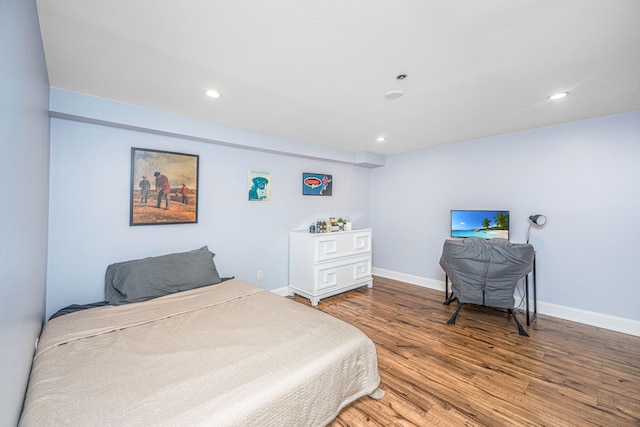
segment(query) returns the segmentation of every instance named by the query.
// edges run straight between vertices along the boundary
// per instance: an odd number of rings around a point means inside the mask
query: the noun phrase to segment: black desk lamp
[[[537,214],[535,215],[531,215],[529,218],[530,223],[528,228],[526,241],[528,244],[529,240],[530,230],[533,224],[534,224],[538,226],[542,226],[547,222],[547,218],[545,215]]]

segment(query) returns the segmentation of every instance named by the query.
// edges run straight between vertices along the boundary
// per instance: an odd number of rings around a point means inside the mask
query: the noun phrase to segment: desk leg
[[[535,319],[537,315],[537,294],[536,271],[536,264],[535,253],[534,255],[532,272],[533,292],[533,313],[534,314],[530,315],[529,290],[529,275],[525,276],[525,293],[526,305],[527,323],[528,327]]]
[[[537,293],[536,272],[536,260],[535,255],[534,253],[533,268],[533,306],[534,310],[532,320],[531,318],[532,323],[535,319],[537,315]]]

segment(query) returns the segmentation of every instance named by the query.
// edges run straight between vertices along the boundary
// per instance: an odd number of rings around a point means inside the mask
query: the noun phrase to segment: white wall
[[[630,319],[637,330],[640,313],[637,302],[640,298],[637,273],[640,207],[638,192],[640,181],[640,111],[445,146],[387,157],[385,167],[372,171],[371,222],[376,234],[373,247],[374,267],[430,280],[444,281],[444,274],[438,264],[444,239],[448,238],[450,209],[503,209],[511,211],[511,240],[524,242],[530,214],[547,214],[548,222],[542,229],[533,229],[530,241],[537,250],[539,300],[551,307],[555,305]]]
[[[216,254],[215,261],[221,275],[238,277],[268,289],[277,289],[288,285],[288,231],[307,227],[318,218],[349,215],[357,228],[369,227],[369,169],[340,163],[280,155],[181,138],[63,119],[51,119],[51,181],[50,200],[49,263],[47,294],[47,317],[70,303],[87,303],[104,299],[104,276],[106,268],[111,263],[197,248],[206,245]],[[200,155],[198,224],[143,226],[129,226],[130,147],[141,147]],[[264,168],[272,171],[272,202],[248,202],[247,176],[249,168]],[[304,171],[334,174],[333,197],[301,196],[301,176]],[[246,131],[237,130],[237,137],[241,143],[249,136],[260,139],[260,135],[248,135]],[[158,112],[158,126],[165,126],[167,114]],[[106,111],[121,106],[105,100],[103,104]],[[127,107],[131,112],[142,111],[147,120],[152,111]],[[257,281],[257,270],[263,271],[264,280]],[[227,128],[226,138],[234,139],[232,129]]]
[[[35,1],[5,0],[0,2],[0,144],[2,151],[0,158],[0,180],[3,189],[0,207],[0,297],[0,375],[2,382],[0,389],[0,426],[16,425],[21,409],[34,350],[34,344],[42,326],[46,277],[49,153],[48,141],[49,121],[47,116],[48,96],[48,82],[36,10]]]

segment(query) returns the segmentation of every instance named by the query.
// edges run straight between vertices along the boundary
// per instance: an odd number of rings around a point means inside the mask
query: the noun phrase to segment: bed
[[[328,424],[343,407],[364,396],[382,398],[375,346],[371,340],[357,328],[331,316],[238,279],[233,278],[208,286],[202,285],[131,303],[111,304],[73,312],[54,318],[45,324],[35,353],[20,426],[97,425],[138,426],[142,425],[289,426],[320,426]]]

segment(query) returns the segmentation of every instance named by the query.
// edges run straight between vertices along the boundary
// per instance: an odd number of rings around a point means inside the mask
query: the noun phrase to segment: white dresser
[[[354,230],[314,234],[307,231],[296,231],[290,232],[289,288],[291,293],[300,295],[309,299],[313,306],[317,305],[320,299],[363,286],[372,287],[371,262],[371,244],[372,234],[371,229]]]

